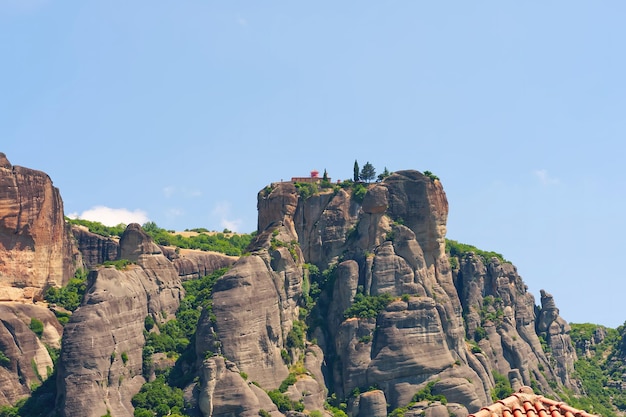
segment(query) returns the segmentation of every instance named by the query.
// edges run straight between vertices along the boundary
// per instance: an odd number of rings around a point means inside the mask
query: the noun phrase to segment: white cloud
[[[237,19],[237,23],[241,26],[245,26],[244,27],[248,25],[248,23],[247,19],[240,17]]]
[[[216,217],[220,217],[220,225],[224,228],[226,228],[234,232],[239,232],[241,226],[243,222],[242,219],[233,219],[231,206],[230,202],[219,202],[213,209],[211,214]]]
[[[81,214],[73,213],[67,216],[71,218],[78,218],[86,220],[95,221],[99,222],[107,226],[115,226],[121,223],[125,224],[136,223],[143,224],[149,221],[149,217],[145,211],[137,209],[133,211],[123,208],[112,208],[104,206],[96,206],[84,211]]]
[[[533,171],[533,174],[539,181],[543,186],[551,186],[560,184],[560,180],[558,178],[550,176],[547,171],[546,169],[539,169],[541,170],[537,170]]]

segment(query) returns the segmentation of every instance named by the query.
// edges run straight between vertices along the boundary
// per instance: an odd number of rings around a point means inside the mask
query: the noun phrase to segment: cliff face
[[[369,185],[361,202],[350,188],[322,189],[307,198],[300,197],[297,187],[291,183],[275,184],[258,193],[259,233],[253,254],[237,262],[232,270],[216,284],[214,296],[216,322],[201,324],[202,334],[215,336],[203,340],[197,351],[217,342],[223,354],[265,388],[275,388],[288,372],[278,353],[287,347],[285,339],[297,318],[296,306],[305,306],[309,284],[306,263],[315,265],[330,276],[309,316],[309,334],[314,337],[324,353],[326,382],[339,398],[348,398],[352,415],[367,415],[380,407],[375,404],[388,404],[393,408],[406,405],[417,391],[432,381],[434,393],[444,394],[450,403],[447,410],[459,414],[476,411],[490,400],[495,383],[494,373],[506,376],[513,386],[530,385],[545,393],[555,392],[548,380],[575,390],[569,372],[576,357],[567,334],[568,328],[548,295],[536,312],[533,295],[529,294],[513,265],[493,259],[485,260],[470,253],[452,263],[444,250],[448,204],[441,183],[414,171],[399,171],[379,183]],[[344,312],[360,297],[374,297],[388,293],[394,300],[376,317],[344,318]],[[219,407],[219,396],[205,392],[206,402]],[[369,387],[380,388],[375,393],[353,394]],[[552,353],[545,354],[539,335]]]
[[[151,314],[157,322],[163,316],[173,317],[183,293],[177,271],[172,264],[137,224],[130,224],[120,240],[119,258],[135,262],[121,271],[112,267],[100,267],[90,272],[88,289],[81,305],[76,311],[65,328],[58,378],[58,404],[64,416],[101,416],[107,414],[107,410],[114,416],[133,416],[131,400],[145,381],[142,375],[142,350],[145,343],[143,334],[145,317]]]
[[[406,415],[465,415],[490,402],[495,372],[508,378],[514,388],[527,384],[546,395],[563,386],[577,390],[570,373],[576,358],[568,333],[569,325],[559,316],[553,297],[543,291],[538,307],[512,264],[470,253],[452,259],[444,248],[448,205],[441,183],[414,171],[400,171],[360,192],[358,186],[331,186],[307,194],[290,182],[269,186],[258,194],[258,234],[247,255],[237,259],[218,254],[159,247],[136,225],[130,225],[119,242],[64,224],[60,196],[45,173],[11,166],[0,153],[0,294],[3,300],[36,300],[47,285],[62,285],[74,274],[74,264],[91,268],[86,295],[64,329],[44,303],[0,302],[0,348],[8,359],[0,368],[0,404],[12,404],[29,394],[31,386],[43,382],[54,364],[46,346],[58,347],[63,333],[63,345],[57,371],[57,408],[63,416],[133,416],[131,399],[145,381],[141,368],[145,318],[150,315],[158,323],[174,316],[184,292],[180,280],[194,279],[223,267],[231,267],[213,286],[212,309],[202,312],[195,337],[196,361],[186,369],[200,379],[186,388],[187,397],[204,416],[253,416],[264,410],[276,417],[289,413],[279,411],[266,392],[280,388],[287,397],[308,410],[323,410],[326,397],[331,392],[348,403],[348,413],[353,416],[385,416],[390,408],[404,406],[429,383],[433,394],[443,394],[449,402],[417,405]],[[386,298],[392,300],[377,313],[345,314],[360,301]],[[121,270],[100,266],[104,261],[124,258],[134,262]],[[43,322],[43,332],[38,336],[30,329],[31,317]]]
[[[40,298],[43,289],[50,285],[63,285],[74,273],[74,265],[77,255],[74,251],[64,218],[62,201],[58,189],[54,187],[48,175],[39,171],[11,165],[4,154],[0,152],[0,301],[15,301]]]

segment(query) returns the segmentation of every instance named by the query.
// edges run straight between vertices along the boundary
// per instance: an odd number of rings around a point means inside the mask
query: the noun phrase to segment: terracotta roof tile
[[[473,414],[471,414],[467,417],[599,417],[599,416],[576,409],[562,402],[557,401],[535,394],[530,387],[522,387],[518,392],[504,399],[498,401],[488,406]]]

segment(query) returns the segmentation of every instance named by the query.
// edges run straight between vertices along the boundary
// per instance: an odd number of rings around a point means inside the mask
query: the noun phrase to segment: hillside
[[[499,255],[446,239],[447,199],[440,180],[413,170],[398,171],[376,183],[274,183],[258,192],[259,229],[251,235],[197,232],[186,235],[165,231],[153,223],[110,228],[91,222],[62,220],[62,232],[43,238],[26,228],[16,229],[11,221],[42,194],[37,188],[55,190],[45,174],[11,165],[2,154],[1,179],[21,192],[0,194],[1,263],[18,259],[0,278],[0,286],[15,296],[0,301],[0,382],[4,415],[117,416],[185,415],[190,416],[322,415],[381,416],[454,415],[463,417],[525,385],[546,396],[561,398],[589,407],[604,400],[606,416],[620,408],[618,353],[606,353],[613,365],[605,371],[613,393],[608,399],[585,397],[589,390],[578,358],[589,359],[591,348],[581,350],[579,345],[593,342],[559,316],[554,298],[543,289],[538,305],[512,264]],[[45,246],[67,248],[47,256],[54,265],[71,265],[57,278],[47,266],[33,266],[23,278],[19,259],[30,259]],[[54,204],[41,204],[20,222],[34,225],[39,218],[64,219],[60,196]],[[621,336],[612,336],[612,351],[617,352]]]

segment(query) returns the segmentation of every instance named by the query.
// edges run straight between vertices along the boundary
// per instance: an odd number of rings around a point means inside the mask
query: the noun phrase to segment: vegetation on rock
[[[344,313],[345,318],[355,317],[362,318],[376,318],[380,312],[384,310],[387,305],[395,298],[388,293],[372,296],[363,295],[362,293],[357,293],[352,304]]]
[[[190,230],[197,232],[197,235],[186,237],[180,234],[176,234],[172,231],[161,228],[153,222],[148,222],[142,225],[143,230],[159,245],[168,246],[174,246],[183,249],[197,249],[205,251],[214,251],[233,256],[239,256],[243,254],[250,243],[256,232],[249,234],[232,234],[228,237],[226,233],[212,233],[204,228],[198,228]],[[72,219],[66,218],[69,224],[85,226],[93,233],[106,237],[121,237],[127,227],[123,223],[113,227],[107,226],[97,222],[79,219]]]
[[[573,406],[606,417],[614,417],[622,414],[626,409],[626,392],[622,390],[623,376],[626,372],[626,326],[622,325],[615,330],[598,325],[586,323],[584,324],[571,324],[571,329],[570,335],[577,352],[578,360],[575,364],[574,376],[581,380],[582,390],[584,395],[578,396],[567,390],[560,394],[564,401]]]
[[[474,246],[467,244],[461,243],[454,240],[446,239],[446,251],[450,256],[462,259],[469,255],[470,252],[473,253],[481,258],[485,264],[485,265],[489,263],[491,258],[496,257],[501,263],[508,263],[508,261],[499,253],[491,251],[486,251],[479,249]]]
[[[132,403],[135,408],[134,417],[171,416],[178,415],[183,417],[182,411],[184,408],[183,391],[181,389],[172,387],[167,384],[163,375],[159,375],[154,381],[144,384],[139,393],[133,397]]]
[[[55,304],[67,310],[72,311],[76,310],[80,304],[86,290],[87,272],[82,269],[78,269],[75,273],[74,277],[70,279],[67,285],[60,288],[52,287],[48,288],[44,294],[45,300],[51,304]],[[62,324],[65,324],[69,318],[66,315],[63,321],[58,313],[57,316]]]

